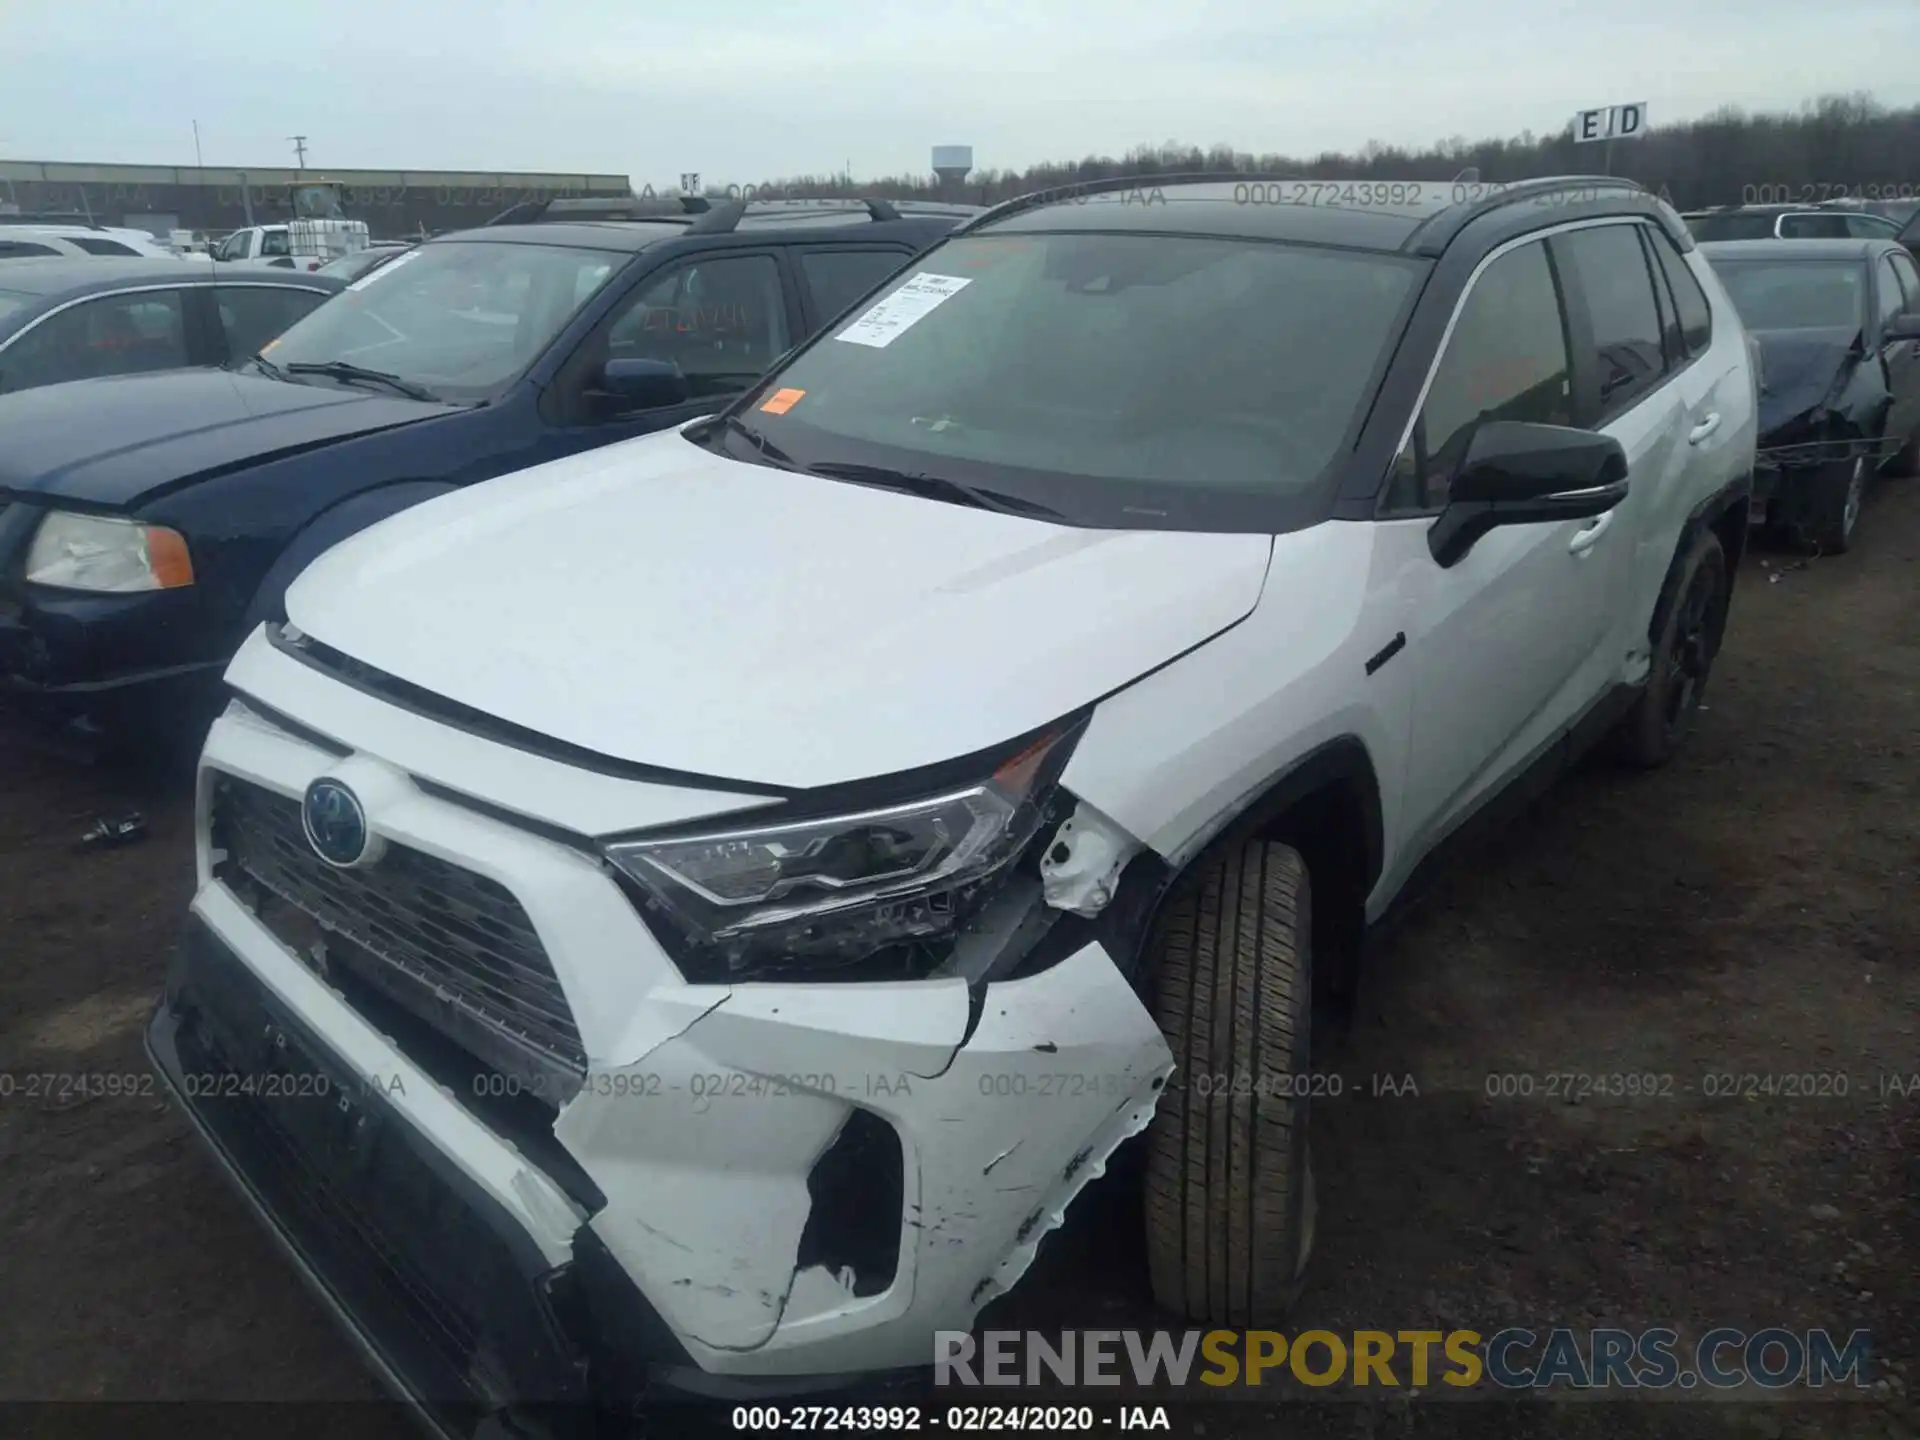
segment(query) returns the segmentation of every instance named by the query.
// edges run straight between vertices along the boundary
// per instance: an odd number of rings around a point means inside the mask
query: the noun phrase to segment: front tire
[[[1308,874],[1299,853],[1285,845],[1255,841],[1201,863],[1168,900],[1156,927],[1156,1018],[1173,1052],[1176,1068],[1149,1128],[1145,1207],[1150,1276],[1158,1303],[1192,1320],[1231,1326],[1277,1320],[1296,1297],[1313,1238],[1314,1198],[1308,1151],[1307,1087],[1312,983],[1311,894]]]
[[[1871,472],[1863,454],[1823,470],[1816,479],[1815,516],[1811,537],[1825,553],[1846,554],[1853,546]]]
[[[1650,674],[1632,709],[1623,717],[1615,734],[1616,752],[1630,764],[1647,769],[1663,766],[1676,754],[1692,724],[1722,638],[1729,601],[1729,577],[1723,548],[1713,531],[1700,532],[1682,562],[1673,604],[1653,645]]]
[[[1895,455],[1885,462],[1880,473],[1890,478],[1911,478],[1920,472],[1920,432],[1916,432]]]

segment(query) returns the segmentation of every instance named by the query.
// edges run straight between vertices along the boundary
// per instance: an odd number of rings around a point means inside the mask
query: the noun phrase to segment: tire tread
[[[1310,988],[1310,894],[1306,870],[1297,852],[1283,845],[1257,842],[1223,852],[1200,866],[1167,901],[1157,931],[1160,968],[1155,1012],[1174,1052],[1177,1068],[1149,1130],[1145,1206],[1152,1285],[1161,1303],[1188,1317],[1241,1325],[1282,1313],[1296,1292],[1307,1103],[1260,1083],[1304,1073]]]

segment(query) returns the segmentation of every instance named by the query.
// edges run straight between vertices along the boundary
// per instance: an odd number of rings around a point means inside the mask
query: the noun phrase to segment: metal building
[[[582,197],[631,194],[629,176],[559,173],[327,170],[267,166],[254,169],[101,165],[0,160],[0,211],[73,215],[110,225],[128,225],[161,232],[179,227],[216,234],[245,225],[282,222],[292,215],[291,194],[297,184],[322,179],[340,183],[346,216],[365,221],[376,239],[397,238],[478,224],[522,201],[560,196]]]

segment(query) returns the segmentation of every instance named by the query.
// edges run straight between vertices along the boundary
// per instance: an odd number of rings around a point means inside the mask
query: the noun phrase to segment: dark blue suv
[[[517,208],[485,228],[435,238],[371,272],[247,359],[229,367],[89,380],[0,397],[0,699],[122,736],[204,728],[220,672],[236,646],[261,620],[278,618],[286,585],[321,552],[370,524],[444,491],[715,412],[779,358],[976,211],[975,207],[827,201],[710,204],[690,198],[671,211],[593,200]]]

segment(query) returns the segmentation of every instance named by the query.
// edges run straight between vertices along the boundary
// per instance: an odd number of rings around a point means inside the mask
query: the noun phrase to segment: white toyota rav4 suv
[[[1313,1000],[1348,994],[1365,940],[1452,842],[1602,733],[1643,766],[1673,754],[1714,661],[1744,540],[1755,445],[1755,379],[1742,326],[1674,211],[1626,181],[1562,178],[1471,197],[1444,186],[1146,181],[1030,197],[985,214],[867,296],[719,417],[537,467],[418,507],[323,555],[238,655],[199,769],[198,895],[148,1045],[217,1156],[395,1385],[427,1405],[587,1398],[617,1406],[649,1385],[746,1396],[931,1363],[935,1341],[1017,1282],[1076,1194],[1144,1130],[1148,1266],[1162,1303],[1201,1322],[1258,1322],[1289,1303],[1312,1240],[1308,1115]],[[626,365],[620,393],[644,404],[648,378]]]

